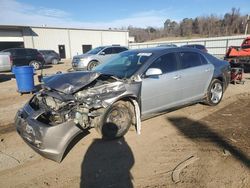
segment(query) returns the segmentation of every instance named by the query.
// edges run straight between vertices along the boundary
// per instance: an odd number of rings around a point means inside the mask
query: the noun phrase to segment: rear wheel
[[[41,63],[37,61],[31,61],[29,64],[29,65],[34,67],[35,71],[36,70],[40,69],[41,65]]]
[[[97,61],[90,61],[87,67],[87,70],[91,70],[99,64],[99,62]]]
[[[219,104],[223,96],[223,85],[221,81],[217,79],[214,79],[210,84],[210,85],[208,89],[207,96],[205,100],[206,103],[211,106],[215,106],[215,105]]]
[[[52,59],[51,63],[54,65],[58,64],[59,60],[58,62],[58,59]]]
[[[132,123],[133,116],[134,116],[133,112],[133,108],[130,102],[120,101],[118,101],[108,108],[104,114],[100,123],[98,127],[97,126],[98,131],[102,136],[105,139],[113,139],[121,137],[125,135],[129,129]]]

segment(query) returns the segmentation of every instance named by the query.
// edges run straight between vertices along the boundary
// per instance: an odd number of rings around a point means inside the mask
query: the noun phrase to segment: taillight
[[[13,59],[11,55],[9,55],[10,63],[12,67],[13,64]]]

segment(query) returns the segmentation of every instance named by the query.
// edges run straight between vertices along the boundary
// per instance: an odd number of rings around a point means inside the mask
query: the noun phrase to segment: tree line
[[[247,22],[250,22],[247,19],[247,15],[243,15],[240,13],[240,9],[232,8],[230,12],[227,13],[223,16],[218,16],[214,14],[207,16],[201,16],[194,18],[185,18],[181,21],[179,23],[175,21],[168,19],[167,18],[164,24],[164,27],[160,28],[149,27],[145,28],[139,28],[131,26],[128,27],[131,36],[134,36],[136,42],[143,42],[159,38],[168,37],[193,37],[191,36],[207,37],[226,36],[231,35],[244,34]]]

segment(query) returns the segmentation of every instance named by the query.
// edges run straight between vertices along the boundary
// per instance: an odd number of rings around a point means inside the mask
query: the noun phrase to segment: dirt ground
[[[31,94],[20,95],[16,91],[15,78],[9,73],[0,73],[0,187],[108,187],[151,187],[228,187],[250,187],[250,79],[250,74],[245,74],[245,84],[230,85],[225,94],[221,103],[215,107],[197,104],[183,108],[143,121],[141,135],[137,135],[134,128],[131,128],[124,138],[112,141],[102,141],[96,130],[90,130],[72,149],[60,164],[42,157],[27,146],[15,131],[13,121],[16,111],[30,98]],[[69,61],[65,63],[53,66],[49,66],[43,71],[47,74],[51,74],[57,71],[64,71],[70,68]],[[183,165],[193,156],[197,160],[187,166]],[[180,181],[175,183],[175,174],[179,175]],[[177,171],[182,164],[185,168]]]

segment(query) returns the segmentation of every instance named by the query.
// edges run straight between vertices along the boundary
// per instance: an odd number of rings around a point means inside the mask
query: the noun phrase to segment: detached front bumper
[[[39,121],[38,118],[45,111],[39,110],[36,111],[27,103],[24,107],[17,112],[15,119],[15,123],[16,129],[19,134],[28,145],[34,150],[43,156],[52,160],[59,162],[62,160],[64,153],[69,144],[76,136],[83,131],[75,125],[73,121],[69,121],[55,126],[48,125],[44,123]]]

